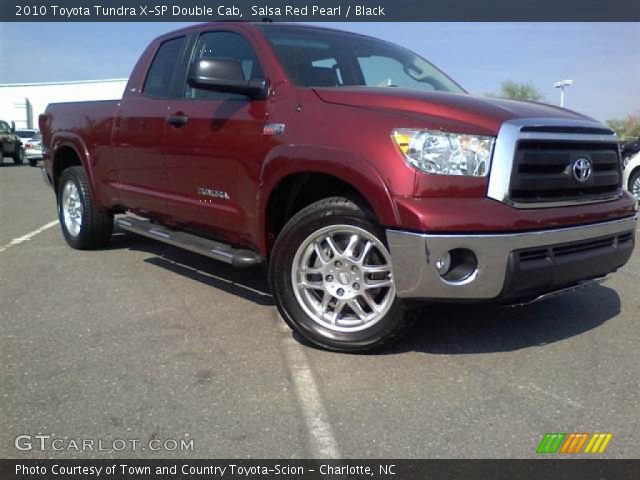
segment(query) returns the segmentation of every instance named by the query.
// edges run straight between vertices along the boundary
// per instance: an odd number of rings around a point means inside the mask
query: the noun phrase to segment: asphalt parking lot
[[[0,393],[1,403],[0,458],[120,457],[265,458],[347,457],[352,458],[531,458],[545,432],[610,432],[614,435],[604,456],[611,458],[639,458],[640,394],[638,368],[640,364],[640,252],[636,251],[630,263],[605,284],[526,307],[427,306],[416,312],[417,324],[403,342],[378,354],[348,355],[325,352],[299,344],[277,316],[261,269],[241,271],[191,253],[118,231],[110,249],[78,252],[66,246],[57,224],[36,232],[56,218],[53,193],[45,187],[38,169],[12,165],[8,158],[0,169]],[[16,450],[15,437],[40,433],[68,439],[193,439],[193,451],[88,451]]]

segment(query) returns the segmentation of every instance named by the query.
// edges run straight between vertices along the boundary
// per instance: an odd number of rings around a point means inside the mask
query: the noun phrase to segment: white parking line
[[[0,253],[4,252],[11,247],[19,244],[29,240],[38,234],[58,224],[58,220],[54,220],[23,236],[14,239],[10,242],[0,247]]]
[[[283,340],[283,347],[292,380],[310,437],[311,454],[314,458],[323,459],[335,459],[340,458],[338,447],[320,393],[311,368],[307,360],[303,347],[292,338],[289,329],[279,316],[276,309],[276,318],[281,329],[288,333]]]

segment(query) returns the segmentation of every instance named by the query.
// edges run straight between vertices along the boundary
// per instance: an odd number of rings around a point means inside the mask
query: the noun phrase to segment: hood
[[[573,111],[541,103],[517,101],[452,93],[421,91],[400,88],[360,87],[340,87],[338,88],[313,88],[317,95],[325,102],[368,109],[388,111],[422,118],[434,123],[434,127],[443,129],[456,128],[481,130],[476,132],[495,135],[504,121],[519,118],[550,118],[584,120],[593,120],[593,119]]]

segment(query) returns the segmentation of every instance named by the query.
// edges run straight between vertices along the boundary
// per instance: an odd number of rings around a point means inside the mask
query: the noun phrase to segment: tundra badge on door
[[[229,194],[225,191],[218,190],[202,187],[197,187],[197,193],[202,196],[206,196],[215,198],[219,198],[229,200],[230,198]]]

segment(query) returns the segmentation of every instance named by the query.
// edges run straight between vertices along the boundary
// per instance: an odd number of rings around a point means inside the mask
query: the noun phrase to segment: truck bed
[[[78,135],[84,140],[86,148],[92,150],[95,145],[108,145],[110,142],[113,120],[117,110],[120,100],[107,100],[103,101],[90,101],[49,104],[45,112],[48,118],[46,124],[41,126],[44,145],[50,148],[56,134],[61,131],[74,133]]]

